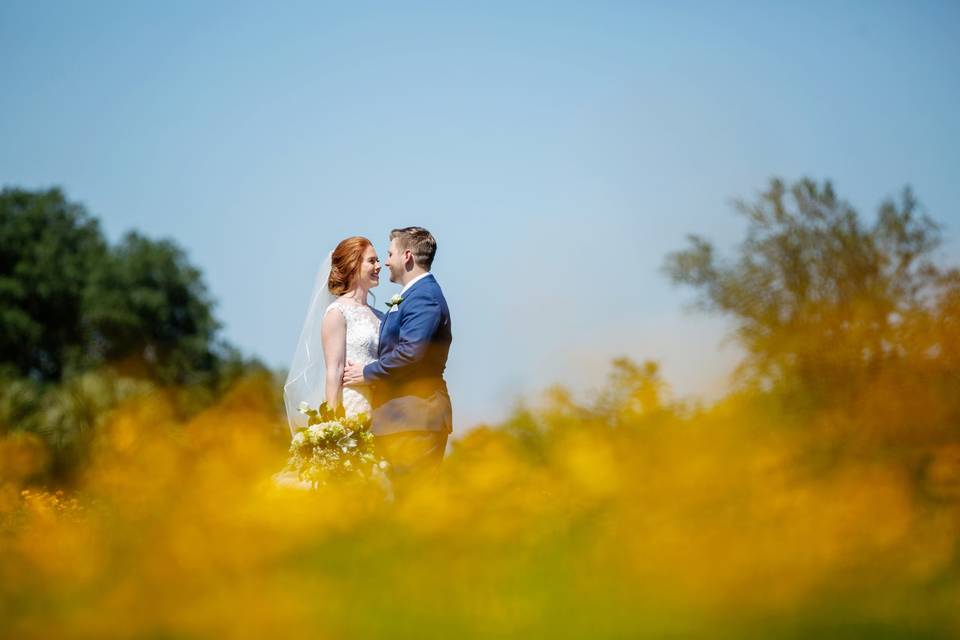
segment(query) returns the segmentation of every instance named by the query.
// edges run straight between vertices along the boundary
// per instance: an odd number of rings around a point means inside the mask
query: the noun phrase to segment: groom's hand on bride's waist
[[[348,361],[345,367],[343,377],[343,386],[349,386],[363,384],[364,382],[363,366],[352,362]]]

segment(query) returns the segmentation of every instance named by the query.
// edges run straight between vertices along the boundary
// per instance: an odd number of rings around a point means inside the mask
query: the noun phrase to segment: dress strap
[[[349,321],[357,317],[361,310],[361,308],[354,305],[342,303],[339,301],[335,301],[330,304],[325,312],[325,315],[331,309],[337,309],[346,320]]]
[[[343,304],[336,300],[330,303],[324,313],[325,316],[332,309],[337,309],[346,319],[347,315],[347,312]]]

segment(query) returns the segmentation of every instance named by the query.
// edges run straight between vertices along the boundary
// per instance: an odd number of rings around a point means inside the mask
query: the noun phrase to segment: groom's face
[[[390,241],[386,262],[385,263],[388,268],[390,276],[390,281],[396,283],[402,283],[403,275],[405,271],[404,260],[404,256],[406,252],[399,248],[397,239],[395,238]]]

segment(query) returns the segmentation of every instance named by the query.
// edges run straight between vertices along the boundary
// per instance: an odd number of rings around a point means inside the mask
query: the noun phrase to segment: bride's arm
[[[339,311],[327,313],[323,320],[321,332],[325,363],[325,399],[331,409],[337,408],[340,404],[342,380],[345,364],[346,342],[346,322],[343,315]]]

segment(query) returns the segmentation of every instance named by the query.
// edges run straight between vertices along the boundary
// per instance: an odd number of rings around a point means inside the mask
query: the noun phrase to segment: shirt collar
[[[404,293],[410,289],[414,284],[432,274],[429,272],[420,275],[415,278],[409,282],[402,288],[400,292],[400,296],[402,297]]]

